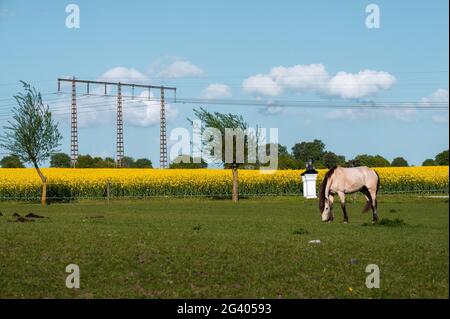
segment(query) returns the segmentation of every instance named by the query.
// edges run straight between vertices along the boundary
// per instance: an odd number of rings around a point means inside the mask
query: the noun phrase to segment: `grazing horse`
[[[378,174],[374,170],[364,166],[360,167],[347,168],[339,167],[333,167],[326,173],[320,187],[319,198],[319,204],[322,220],[330,222],[334,219],[333,208],[333,195],[337,194],[339,197],[344,216],[344,223],[348,223],[348,217],[345,205],[345,194],[354,193],[360,191],[365,195],[367,202],[363,212],[366,212],[370,209],[372,209],[372,222],[374,223],[378,221],[377,207],[377,195],[380,183]]]

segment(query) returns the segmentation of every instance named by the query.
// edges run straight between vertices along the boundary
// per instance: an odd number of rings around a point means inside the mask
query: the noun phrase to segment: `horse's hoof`
[[[342,223],[347,224],[348,224],[348,221],[345,221]]]

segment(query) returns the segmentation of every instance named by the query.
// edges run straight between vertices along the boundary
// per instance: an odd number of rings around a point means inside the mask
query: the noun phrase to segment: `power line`
[[[391,101],[392,102],[385,101],[381,104],[360,103],[350,104],[335,104],[328,102],[319,100],[303,101],[294,101],[296,100],[284,101],[280,100],[276,101],[240,100],[219,100],[192,98],[178,98],[177,101],[172,101],[178,104],[196,104],[240,106],[273,107],[296,108],[313,108],[336,109],[370,109],[375,110],[379,109],[390,110],[416,110],[418,109],[427,111],[430,110],[447,110],[449,106],[448,102],[429,102],[428,105],[424,105],[423,102]],[[85,103],[78,107],[78,113],[88,113],[113,110],[114,102],[94,102],[92,103]],[[155,102],[155,104],[161,102],[161,99],[155,98],[130,98],[122,100],[126,102]],[[60,106],[50,109],[56,115],[60,115],[69,114],[68,106]],[[137,108],[148,107],[147,103],[146,104],[134,105],[133,108]],[[12,113],[0,113],[0,117],[12,114]],[[125,103],[125,109],[128,109],[129,104]]]

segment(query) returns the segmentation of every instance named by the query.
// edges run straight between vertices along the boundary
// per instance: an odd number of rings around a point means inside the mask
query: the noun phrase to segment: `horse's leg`
[[[343,211],[344,219],[343,223],[348,223],[348,217],[345,204],[345,194],[342,192],[338,192],[339,200],[340,198],[341,207]]]
[[[379,218],[378,219],[377,206],[377,198],[376,200],[377,193],[376,189],[369,189],[371,201],[372,210],[373,214],[373,218],[372,222],[374,223],[378,222]]]

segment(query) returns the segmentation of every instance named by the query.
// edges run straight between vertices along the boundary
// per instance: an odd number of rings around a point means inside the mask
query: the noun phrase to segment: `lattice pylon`
[[[78,158],[78,141],[77,120],[77,114],[76,93],[76,86],[75,77],[72,82],[72,94],[71,115],[71,165],[72,167],[76,167],[77,162]]]
[[[116,165],[118,168],[123,167],[124,150],[123,129],[123,116],[122,101],[121,84],[119,83],[117,87],[117,130],[116,153]]]
[[[161,87],[160,100],[161,104],[160,115],[160,168],[164,169],[167,168],[167,146],[166,125],[165,107],[164,92],[164,87]]]

